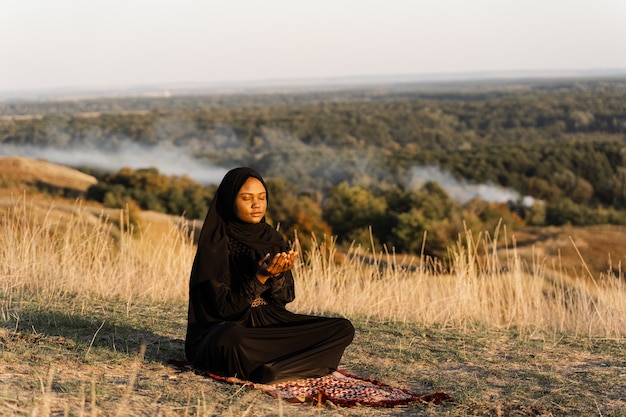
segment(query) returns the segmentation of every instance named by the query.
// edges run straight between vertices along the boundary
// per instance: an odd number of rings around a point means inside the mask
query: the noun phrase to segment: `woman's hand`
[[[259,263],[259,267],[256,274],[257,279],[262,283],[266,282],[268,278],[283,273],[292,269],[294,264],[295,258],[297,256],[297,252],[289,250],[291,251],[277,253],[270,261],[270,254],[268,253]]]

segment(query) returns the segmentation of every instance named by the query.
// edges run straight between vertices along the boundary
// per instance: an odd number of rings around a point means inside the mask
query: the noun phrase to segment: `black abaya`
[[[267,253],[271,255],[288,250],[286,243],[280,234],[263,221],[257,224],[239,222],[233,212],[234,198],[246,180],[251,177],[258,178],[265,185],[260,175],[249,168],[239,168],[229,172],[218,188],[201,232],[190,280],[188,325],[185,346],[187,359],[196,366],[224,375],[265,383],[288,379],[321,376],[336,370],[345,349],[353,340],[354,328],[347,319],[311,316],[292,313],[284,307],[295,298],[293,277],[290,271],[261,283],[256,277],[258,263]]]
[[[196,345],[196,357],[190,359],[195,365],[217,373],[263,383],[299,378],[322,376],[336,369],[346,346],[352,341],[354,330],[350,322],[346,319],[309,316],[295,314],[273,304],[269,304],[251,308],[249,319],[243,322],[223,322],[212,327]]]

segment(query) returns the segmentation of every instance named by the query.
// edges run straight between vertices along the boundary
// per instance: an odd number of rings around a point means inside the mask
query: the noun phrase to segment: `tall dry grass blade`
[[[116,416],[120,416],[128,414],[128,404],[131,394],[132,394],[137,377],[146,352],[146,343],[141,343],[140,350],[133,364],[128,383],[117,409]]]
[[[90,402],[91,414],[90,412],[91,417],[97,417],[98,413],[97,401],[96,394],[96,381],[94,376],[91,381],[91,389]]]
[[[52,409],[52,396],[53,398],[52,386],[55,374],[55,370],[52,366],[49,370],[45,386],[44,387],[43,382],[41,379],[42,385],[41,387],[42,391],[42,404],[40,409],[35,415],[45,417],[51,415]]]
[[[106,321],[103,320],[103,321],[99,327],[96,331],[91,339],[87,349],[85,353],[84,358],[87,359],[89,353],[92,347],[96,337],[99,332],[103,327],[106,322]]]

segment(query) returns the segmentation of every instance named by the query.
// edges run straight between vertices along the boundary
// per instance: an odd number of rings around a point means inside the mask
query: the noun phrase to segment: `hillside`
[[[4,199],[0,211],[0,415],[19,416],[97,415],[102,416],[253,416],[350,416],[585,415],[624,415],[624,356],[625,290],[622,279],[587,280],[582,257],[596,279],[602,272],[609,252],[620,276],[626,230],[613,226],[521,229],[506,235],[513,248],[499,243],[499,261],[478,270],[475,263],[494,260],[489,239],[472,240],[450,251],[458,260],[454,270],[435,272],[398,268],[382,254],[375,265],[348,254],[344,263],[327,262],[336,253],[332,243],[314,248],[309,261],[298,264],[295,273],[298,296],[290,306],[296,312],[349,317],[358,331],[340,366],[344,370],[422,393],[438,390],[450,393],[456,402],[435,406],[420,403],[388,410],[359,407],[344,409],[328,404],[320,407],[286,404],[262,393],[213,381],[191,373],[178,373],[166,361],[184,357],[187,285],[195,248],[179,218],[152,212],[139,212],[141,232],[136,234],[123,226],[120,210],[46,194],[34,187],[21,199]],[[35,183],[59,176],[53,164],[22,163],[22,173]],[[22,195],[25,182],[5,183],[2,190]],[[37,176],[46,170],[23,168],[28,166],[49,168],[45,178]],[[111,218],[111,224],[102,223],[103,213]]]
[[[623,279],[626,275],[626,226],[600,225],[599,226],[577,227],[570,226],[554,227],[530,228],[516,231],[514,235],[516,250],[521,259],[530,264],[535,260],[540,262],[546,269],[561,272],[575,278],[605,277],[610,274]]]
[[[346,409],[327,404],[321,407],[286,404],[262,393],[213,381],[191,373],[180,373],[168,366],[167,360],[183,358],[189,273],[196,250],[188,235],[170,223],[164,234],[154,229],[169,217],[151,212],[140,234],[126,228],[113,240],[110,227],[92,214],[103,209],[94,205],[85,210],[59,197],[33,204],[27,196],[24,203],[0,209],[0,382],[0,416],[35,416],[192,416],[342,416],[593,415],[624,415],[624,334],[626,289],[621,280],[567,280],[542,266],[555,260],[547,251],[569,241],[568,236],[579,229],[538,230],[519,238],[519,252],[536,253],[539,260],[525,268],[512,251],[490,267],[476,269],[483,246],[487,246],[486,260],[496,248],[478,239],[450,251],[459,259],[453,271],[436,272],[399,268],[383,254],[374,265],[348,253],[343,263],[328,262],[336,252],[331,242],[315,247],[308,262],[299,263],[294,271],[298,296],[289,308],[296,312],[349,317],[358,331],[341,364],[341,369],[422,393],[440,390],[451,394],[456,402],[435,406],[419,403],[387,410],[358,407]],[[595,251],[575,235],[583,257],[595,257]],[[589,237],[612,234],[612,229],[590,231]],[[41,221],[29,221],[34,210],[45,215]],[[68,221],[59,220],[56,213],[63,213]]]
[[[17,191],[21,194],[22,190],[26,190],[30,187],[36,187],[40,189],[45,189],[51,192],[58,192],[71,193],[78,195],[86,191],[89,187],[97,182],[96,178],[92,176],[71,168],[55,164],[42,160],[38,160],[17,156],[0,156],[0,194],[7,195],[8,193]]]
[[[32,215],[40,219],[53,214],[60,222],[67,221],[79,206],[85,209],[84,214],[90,224],[97,225],[103,218],[115,226],[111,231],[114,236],[119,233],[120,210],[105,208],[102,204],[92,201],[87,201],[82,198],[89,186],[97,183],[97,178],[71,168],[42,160],[38,160],[17,156],[0,156],[0,208],[11,206],[23,201],[24,197],[31,209]],[[197,234],[202,223],[198,221],[186,221],[178,217],[146,210],[135,213],[137,226],[141,227],[142,232],[150,236],[158,236],[169,228],[172,224],[192,230]]]

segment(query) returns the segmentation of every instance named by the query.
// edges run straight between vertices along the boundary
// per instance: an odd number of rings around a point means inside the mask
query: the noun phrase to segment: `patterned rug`
[[[453,401],[451,396],[442,392],[420,395],[401,388],[394,387],[372,379],[356,376],[343,371],[337,371],[323,377],[303,379],[273,384],[261,384],[243,380],[233,377],[224,377],[193,367],[185,361],[172,359],[167,362],[181,372],[191,371],[197,374],[222,382],[239,385],[261,390],[275,398],[294,403],[310,403],[318,405],[329,404],[345,407],[352,407],[358,405],[376,407],[393,407],[418,402],[438,404],[447,401]]]

